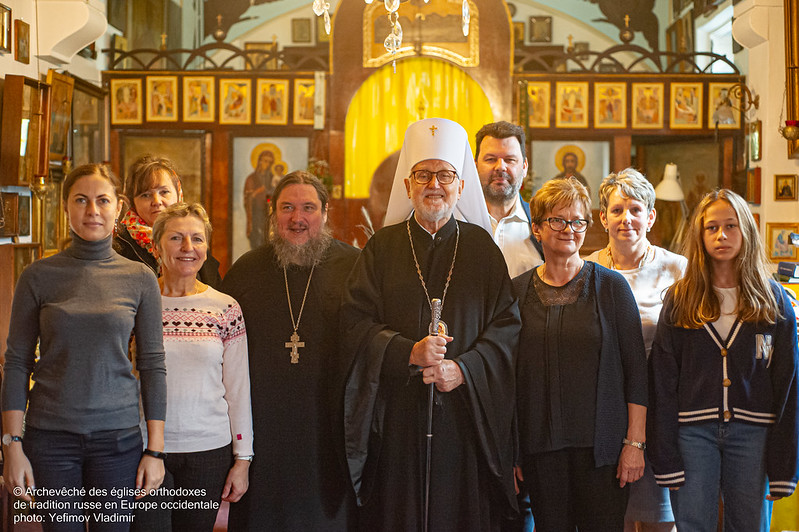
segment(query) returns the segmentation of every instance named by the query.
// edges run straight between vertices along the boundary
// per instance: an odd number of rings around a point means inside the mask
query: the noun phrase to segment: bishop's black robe
[[[224,277],[223,290],[239,301],[247,325],[254,435],[254,459],[249,472],[250,487],[240,502],[230,505],[229,530],[286,531],[349,531],[354,521],[354,495],[348,482],[343,447],[342,414],[343,391],[347,370],[340,360],[338,318],[343,285],[358,256],[358,249],[334,240],[323,260],[314,270],[298,333],[305,346],[299,348],[299,363],[291,364],[290,349],[285,347],[293,332],[287,300],[283,270],[278,265],[270,244],[245,253]],[[310,268],[288,267],[288,279],[295,320],[299,314]]]
[[[345,391],[345,441],[350,474],[362,511],[360,527],[364,530],[422,530],[427,403],[428,391],[420,375],[412,376],[409,359],[413,344],[427,335],[431,312],[412,258],[406,222],[380,229],[366,245],[348,281],[341,310],[343,343],[355,357]],[[497,530],[502,518],[513,512],[516,504],[513,485],[511,424],[515,398],[514,359],[521,322],[503,256],[489,234],[478,226],[458,221],[460,232],[457,256],[441,316],[454,340],[448,344],[446,358],[457,361],[466,381],[450,393],[436,392],[433,427],[430,531]],[[411,218],[410,225],[417,257],[431,298],[441,298],[453,256],[457,234],[454,217],[433,238]]]

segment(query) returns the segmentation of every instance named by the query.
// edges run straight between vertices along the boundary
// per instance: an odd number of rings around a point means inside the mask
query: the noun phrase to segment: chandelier
[[[401,48],[403,35],[402,28],[399,22],[398,10],[400,6],[401,0],[384,0],[384,5],[388,13],[388,17],[390,25],[390,31],[384,42],[384,46],[389,53],[393,55]],[[314,0],[313,5],[313,11],[315,15],[324,17],[324,25],[326,33],[330,34],[331,26],[329,10],[330,4],[325,0]],[[464,36],[468,36],[469,32],[470,14],[468,0],[462,0],[462,29]],[[374,0],[364,0],[367,5],[372,4]],[[430,0],[423,0],[426,5]]]

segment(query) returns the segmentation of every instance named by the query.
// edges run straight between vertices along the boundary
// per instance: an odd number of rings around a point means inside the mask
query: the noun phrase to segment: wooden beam
[[[623,169],[628,168],[631,164],[632,138],[630,135],[616,135],[613,138],[612,150],[613,148],[613,155],[611,171],[616,172]]]

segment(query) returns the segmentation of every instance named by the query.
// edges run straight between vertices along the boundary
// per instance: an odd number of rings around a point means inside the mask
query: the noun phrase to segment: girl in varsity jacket
[[[650,359],[653,396],[650,411],[650,456],[658,485],[669,487],[678,530],[716,531],[719,494],[723,497],[725,530],[768,530],[771,501],[793,494],[797,481],[797,402],[797,320],[784,289],[770,278],[768,263],[754,220],[743,198],[728,190],[717,190],[705,196],[694,212],[686,244],[688,267],[685,276],[667,291]]]

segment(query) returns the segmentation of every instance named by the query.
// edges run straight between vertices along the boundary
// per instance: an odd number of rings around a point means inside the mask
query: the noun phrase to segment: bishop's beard
[[[280,267],[285,268],[292,265],[302,267],[311,267],[320,263],[325,253],[330,246],[333,239],[331,231],[327,226],[323,226],[318,235],[312,237],[303,244],[294,244],[281,237],[276,230],[270,231],[269,240],[273,247],[276,259]]]

